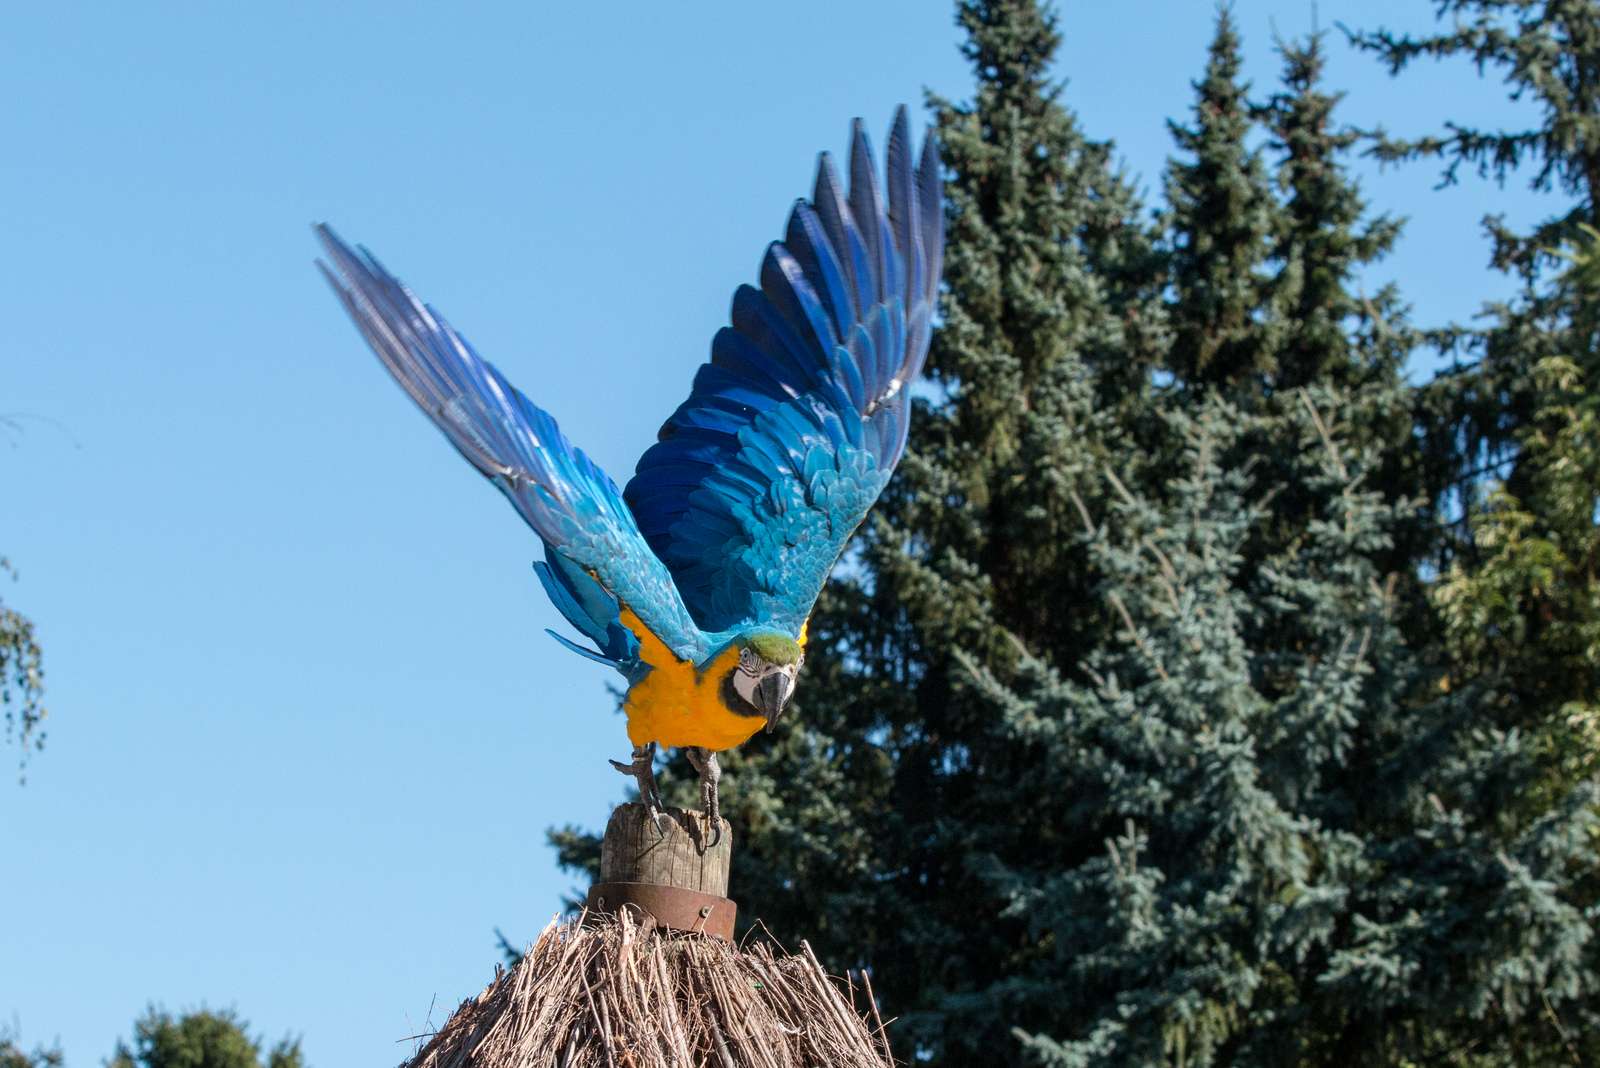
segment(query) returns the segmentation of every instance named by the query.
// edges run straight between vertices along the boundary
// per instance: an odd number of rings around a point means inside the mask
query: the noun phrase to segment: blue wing
[[[368,252],[349,249],[326,225],[316,229],[334,269],[318,265],[377,356],[394,378],[468,461],[495,484],[545,543],[546,562],[534,566],[561,613],[598,646],[600,659],[627,671],[638,644],[619,621],[619,598],[680,657],[699,662],[710,652],[663,563],[651,551],[613,481],[564,437],[553,418],[530,402],[440,317],[395,279]]]
[[[811,202],[796,202],[783,241],[770,246],[761,267],[760,288],[741,286],[733,298],[731,325],[715,335],[710,362],[699,368],[690,396],[667,421],[624,493],[649,545],[672,572],[679,592],[698,624],[709,632],[771,627],[797,636],[846,541],[879,495],[905,448],[910,406],[908,388],[925,359],[938,285],[943,241],[942,191],[937,154],[931,135],[914,167],[905,109],[895,117],[887,152],[888,205],[880,193],[870,149],[859,119],[853,130],[847,195],[824,153]]]

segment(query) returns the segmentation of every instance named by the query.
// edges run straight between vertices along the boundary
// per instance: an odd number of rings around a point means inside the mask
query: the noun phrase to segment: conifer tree
[[[735,877],[775,930],[818,937],[836,962],[872,963],[903,1054],[956,1065],[1010,1044],[1010,1025],[988,996],[1035,949],[1022,922],[1004,917],[1002,891],[986,874],[987,858],[1048,849],[1049,835],[1024,815],[1040,808],[1033,745],[1004,728],[970,693],[960,656],[999,665],[1014,659],[1017,638],[1054,647],[1092,646],[1106,622],[1091,596],[1094,575],[1077,536],[1080,502],[1106,492],[1095,468],[1127,445],[1163,335],[1155,253],[1133,191],[1113,169],[1110,146],[1088,140],[1060,100],[1049,66],[1059,39],[1054,15],[1029,0],[973,0],[957,8],[978,85],[970,106],[935,100],[942,154],[949,172],[945,301],[927,372],[934,396],[919,407],[902,472],[858,541],[855,564],[835,581],[812,627],[806,683],[792,731],[775,751],[749,747],[731,767],[748,834],[735,853]]]
[[[1490,264],[1523,280],[1523,292],[1514,300],[1487,306],[1488,329],[1449,328],[1440,337],[1457,362],[1427,390],[1423,428],[1435,493],[1458,511],[1472,504],[1485,474],[1501,474],[1514,493],[1522,489],[1515,461],[1519,437],[1538,405],[1534,368],[1545,356],[1586,351],[1590,341],[1583,332],[1596,321],[1593,310],[1575,312],[1574,304],[1540,283],[1561,265],[1561,251],[1582,239],[1582,227],[1600,224],[1600,4],[1594,0],[1440,0],[1435,11],[1449,26],[1436,34],[1400,35],[1384,30],[1351,33],[1352,43],[1376,55],[1396,76],[1419,59],[1467,58],[1481,75],[1501,75],[1510,98],[1537,111],[1538,122],[1520,129],[1485,129],[1466,117],[1453,118],[1442,132],[1406,138],[1380,137],[1373,151],[1383,160],[1437,160],[1443,163],[1442,183],[1456,183],[1463,167],[1498,183],[1524,175],[1535,192],[1551,195],[1554,210],[1523,233],[1495,214],[1483,219],[1492,242]],[[1469,526],[1460,529],[1468,537],[1445,543],[1444,557],[1473,552]]]
[[[1420,338],[1405,318],[1403,304],[1393,283],[1365,293],[1359,275],[1389,253],[1400,236],[1400,223],[1384,214],[1372,216],[1348,165],[1361,136],[1336,120],[1341,96],[1324,86],[1324,36],[1315,34],[1302,41],[1279,41],[1282,69],[1280,88],[1252,111],[1265,128],[1280,204],[1273,213],[1269,276],[1253,329],[1272,355],[1263,394],[1235,394],[1239,404],[1264,417],[1258,436],[1245,438],[1239,462],[1252,464],[1258,493],[1275,493],[1272,520],[1246,555],[1254,560],[1299,538],[1315,513],[1316,500],[1301,491],[1315,471],[1301,469],[1307,459],[1274,441],[1275,425],[1287,420],[1291,427],[1301,417],[1300,388],[1329,387],[1344,396],[1337,416],[1351,438],[1379,442],[1369,485],[1392,505],[1412,504],[1408,519],[1391,532],[1390,544],[1377,562],[1381,573],[1396,575],[1408,613],[1415,612],[1420,595],[1413,562],[1432,545],[1434,535],[1421,467],[1412,444],[1414,396],[1403,384],[1403,365]]]
[[[1600,4],[1593,0],[1437,0],[1432,5],[1440,22],[1449,24],[1436,34],[1410,35],[1381,30],[1351,33],[1353,44],[1376,55],[1396,75],[1420,59],[1465,58],[1482,74],[1500,74],[1511,98],[1534,106],[1539,122],[1522,128],[1484,128],[1467,117],[1452,120],[1442,132],[1406,138],[1381,137],[1376,149],[1379,158],[1389,161],[1431,159],[1443,161],[1442,184],[1455,184],[1463,167],[1502,184],[1520,171],[1535,192],[1560,194],[1562,206],[1525,233],[1517,233],[1498,215],[1484,220],[1493,242],[1493,265],[1533,277],[1541,267],[1554,266],[1555,252],[1578,238],[1581,224],[1595,225],[1600,199]]]
[[[1086,683],[1064,677],[1056,656],[1028,656],[1011,681],[982,676],[997,713],[1038,737],[1052,769],[1074,784],[1064,825],[1075,838],[1064,865],[1046,857],[1008,874],[1014,909],[1052,951],[1018,987],[1012,1018],[1039,1021],[1021,1036],[1042,1063],[1066,1065],[1298,1063],[1295,1033],[1268,1036],[1271,1020],[1300,1007],[1295,962],[1322,947],[1334,925],[1361,843],[1320,822],[1315,813],[1327,774],[1348,750],[1365,703],[1373,697],[1374,630],[1384,627],[1381,596],[1362,557],[1369,541],[1382,537],[1383,507],[1376,495],[1360,492],[1342,457],[1317,443],[1320,418],[1305,400],[1298,443],[1322,458],[1322,487],[1337,510],[1293,556],[1275,559],[1269,591],[1250,590],[1242,579],[1245,548],[1267,513],[1249,502],[1250,478],[1227,463],[1246,420],[1241,411],[1212,397],[1196,407],[1169,402],[1166,416],[1182,446],[1180,472],[1154,494],[1123,487],[1110,509],[1085,532],[1106,578],[1101,592],[1123,618],[1122,632],[1089,654]],[[1317,614],[1319,642],[1294,659],[1252,648],[1248,637],[1260,592]]]
[[[194,1010],[177,1017],[152,1007],[135,1022],[132,1043],[119,1042],[107,1064],[108,1068],[303,1068],[304,1062],[298,1039],[285,1038],[272,1046],[263,1060],[260,1040],[252,1039],[247,1032],[247,1024],[231,1011]]]
[[[1517,297],[1485,307],[1486,328],[1443,331],[1456,361],[1425,390],[1422,426],[1431,479],[1449,521],[1436,558],[1442,575],[1431,593],[1443,625],[1437,651],[1448,687],[1462,705],[1460,732],[1516,741],[1525,767],[1514,791],[1498,791],[1494,817],[1511,827],[1570,826],[1574,798],[1592,797],[1596,778],[1593,710],[1598,702],[1594,624],[1600,589],[1594,555],[1596,490],[1589,395],[1600,376],[1600,274],[1593,247],[1600,182],[1600,4],[1590,0],[1452,0],[1437,7],[1453,23],[1435,35],[1402,36],[1380,31],[1353,35],[1358,45],[1378,54],[1397,75],[1419,57],[1470,59],[1480,74],[1502,75],[1509,95],[1536,110],[1537,121],[1522,129],[1483,129],[1461,116],[1439,134],[1378,144],[1387,159],[1442,159],[1445,182],[1456,181],[1462,167],[1499,182],[1523,175],[1553,206],[1530,230],[1518,232],[1496,216],[1487,218],[1492,265],[1522,280]],[[1584,955],[1591,978],[1587,996],[1549,1020],[1566,1031],[1543,1037],[1551,1057],[1573,1055],[1570,1034],[1600,1034],[1600,1006],[1592,978],[1600,972],[1600,947],[1579,933],[1598,919],[1592,912],[1571,925],[1563,950]],[[1600,891],[1600,846],[1591,833],[1587,861],[1566,873],[1591,903]],[[1597,1057],[1591,1037],[1586,1056]]]
[[[62,1068],[64,1060],[59,1048],[47,1048],[38,1045],[31,1051],[26,1051],[12,1034],[0,1033],[0,1068]]]
[[[1337,390],[1304,389],[1295,440],[1280,441],[1320,459],[1306,489],[1320,504],[1306,537],[1250,576],[1243,566],[1252,528],[1270,519],[1244,472],[1224,464],[1249,419],[1215,400],[1167,408],[1184,445],[1182,472],[1156,493],[1127,487],[1088,534],[1123,631],[1089,654],[1086,683],[1071,680],[1052,656],[1029,653],[1010,678],[978,673],[996,714],[1040,740],[1048,765],[1073,784],[1061,826],[1075,836],[1028,865],[999,872],[1039,945],[1050,947],[990,993],[1040,1063],[1052,1065],[1394,1065],[1416,1063],[1547,1063],[1579,1024],[1596,978],[1586,961],[1595,940],[1576,873],[1587,863],[1596,827],[1592,790],[1573,792],[1535,821],[1502,818],[1532,770],[1527,749],[1516,736],[1459,730],[1473,695],[1438,693],[1395,621],[1390,590],[1372,563],[1397,510],[1365,484],[1378,448],[1342,435]],[[1293,650],[1259,643],[1260,616],[1306,615],[1308,640]]]
[[[1171,235],[1170,280],[1175,293],[1169,363],[1179,382],[1191,387],[1260,385],[1258,377],[1272,370],[1272,340],[1257,327],[1257,315],[1264,304],[1266,283],[1262,275],[1276,208],[1260,153],[1247,146],[1246,139],[1252,125],[1247,85],[1240,81],[1240,42],[1229,7],[1220,7],[1203,79],[1195,83],[1192,126],[1169,120],[1169,127],[1183,158],[1168,165],[1166,224]]]
[[[1595,717],[1600,691],[1600,530],[1600,406],[1591,383],[1600,372],[1600,360],[1593,349],[1539,356],[1531,367],[1531,417],[1517,434],[1516,482],[1490,482],[1465,517],[1476,551],[1472,559],[1455,559],[1434,590],[1459,679],[1495,679],[1490,721],[1505,727],[1531,726],[1550,743],[1559,779],[1584,778],[1600,772],[1600,721]],[[1578,315],[1593,311],[1600,288],[1600,232],[1590,230],[1580,239],[1570,269],[1557,279],[1546,303]],[[1529,721],[1529,707],[1551,713],[1542,721]]]
[[[1090,540],[1102,595],[1124,622],[1120,632],[1090,650],[1033,647],[1011,679],[980,671],[995,711],[1049,744],[1040,777],[1069,783],[1074,806],[1048,859],[995,869],[1047,955],[1019,958],[1011,979],[988,992],[995,1011],[1015,1022],[1044,1064],[1398,1064],[1482,1051],[1488,1064],[1572,1055],[1593,993],[1593,937],[1582,882],[1595,824],[1586,791],[1562,791],[1533,818],[1504,819],[1518,791],[1539,786],[1535,750],[1516,736],[1471,730],[1476,694],[1436,695],[1428,650],[1406,642],[1407,629],[1436,621],[1421,598],[1416,564],[1431,532],[1405,448],[1411,429],[1400,368],[1412,340],[1392,289],[1368,299],[1355,291],[1355,271],[1387,251],[1397,229],[1385,218],[1370,221],[1343,161],[1354,140],[1331,123],[1335,99],[1319,87],[1320,46],[1284,45],[1285,87],[1263,107],[1285,202],[1263,208],[1272,252],[1257,252],[1256,286],[1235,289],[1256,360],[1155,398],[1183,446],[1175,476],[1137,466]],[[1171,310],[1174,337],[1216,328],[1211,306],[1179,300]],[[1224,15],[1201,94],[1216,96],[1232,43]],[[1179,237],[1174,274],[1206,265],[1184,249],[1218,248]],[[1238,257],[1217,256],[1214,269],[1237,270]],[[1248,160],[1239,129],[1232,160]],[[1201,217],[1173,210],[1174,226]]]
[[[958,7],[978,85],[970,106],[935,101],[947,170],[948,244],[943,313],[906,463],[813,617],[805,684],[779,732],[730,756],[725,769],[737,892],[780,938],[810,937],[833,967],[870,965],[903,1059],[954,1066],[1023,1051],[1044,1064],[1351,1065],[1546,1063],[1587,1052],[1573,1037],[1593,996],[1594,916],[1584,897],[1595,832],[1594,791],[1541,777],[1540,742],[1478,717],[1489,683],[1453,672],[1427,637],[1449,606],[1422,596],[1418,564],[1433,544],[1415,467],[1396,459],[1411,398],[1397,372],[1412,339],[1393,291],[1361,295],[1355,274],[1389,246],[1394,225],[1367,213],[1342,163],[1352,142],[1333,123],[1316,44],[1285,47],[1286,87],[1257,109],[1238,82],[1238,43],[1225,13],[1171,179],[1166,242],[1153,242],[1133,193],[1062,105],[1048,68],[1059,34],[1054,15],[1030,0],[967,0]],[[1266,124],[1282,197],[1247,140],[1251,116]],[[559,834],[564,860],[593,863],[593,836]]]
[[[1015,660],[1018,639],[1054,648],[1091,647],[1108,622],[1092,596],[1095,578],[1080,537],[1080,508],[1109,492],[1097,469],[1137,434],[1151,367],[1164,346],[1156,251],[1130,184],[1113,169],[1111,145],[1089,141],[1061,100],[1050,66],[1059,40],[1056,17],[1031,0],[969,0],[957,6],[978,88],[970,105],[934,100],[947,183],[946,295],[908,452],[894,483],[828,588],[810,626],[806,676],[792,715],[772,738],[744,747],[724,762],[725,811],[738,831],[732,883],[779,938],[808,937],[835,967],[870,963],[901,1055],[955,1065],[1016,1046],[990,995],[1037,949],[1020,918],[1004,916],[1004,889],[988,876],[994,858],[1048,849],[1052,834],[1032,818],[1055,810],[1055,797],[1034,772],[1038,750],[995,718],[970,690],[961,657],[999,667]],[[566,859],[583,861],[588,844],[567,832],[558,839]]]
[[[1322,383],[1339,388],[1356,389],[1375,378],[1390,379],[1404,361],[1407,336],[1397,314],[1398,296],[1390,286],[1369,297],[1355,290],[1357,272],[1391,252],[1400,234],[1400,223],[1384,214],[1369,220],[1367,206],[1345,162],[1360,139],[1358,131],[1337,125],[1335,113],[1343,94],[1331,92],[1322,84],[1326,59],[1322,34],[1305,40],[1279,42],[1283,62],[1282,87],[1257,111],[1270,136],[1269,147],[1277,162],[1276,183],[1285,198],[1281,210],[1275,213],[1271,257],[1277,270],[1270,286],[1270,303],[1283,328],[1275,346],[1273,386],[1281,391]]]

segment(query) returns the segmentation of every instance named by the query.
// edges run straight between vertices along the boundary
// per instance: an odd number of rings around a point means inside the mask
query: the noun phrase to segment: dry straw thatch
[[[403,1068],[820,1068],[889,1068],[892,1062],[870,988],[829,978],[804,942],[800,954],[786,954],[760,939],[741,947],[701,935],[662,934],[635,924],[626,916],[551,922],[514,968],[500,973],[478,997],[466,1000]],[[854,1004],[859,998],[872,1020],[863,1019]]]

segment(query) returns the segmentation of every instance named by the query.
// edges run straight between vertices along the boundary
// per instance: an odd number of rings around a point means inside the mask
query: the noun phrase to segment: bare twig
[[[1566,1047],[1575,1065],[1581,1066],[1583,1062],[1580,1053],[1550,1001],[1547,993],[1541,989],[1541,997],[1545,1011],[1555,1028],[1561,1040]]]
[[[892,1062],[893,1058],[891,1048],[888,1041],[884,1024],[880,1014],[874,993],[872,989],[869,969],[864,968],[861,973],[863,978],[868,1003],[885,1060]]]

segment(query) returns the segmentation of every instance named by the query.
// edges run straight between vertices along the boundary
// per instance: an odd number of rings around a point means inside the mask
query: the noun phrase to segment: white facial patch
[[[752,652],[746,650],[741,653],[739,665],[732,678],[733,687],[738,695],[752,707],[756,707],[756,692],[760,679],[760,661]]]

